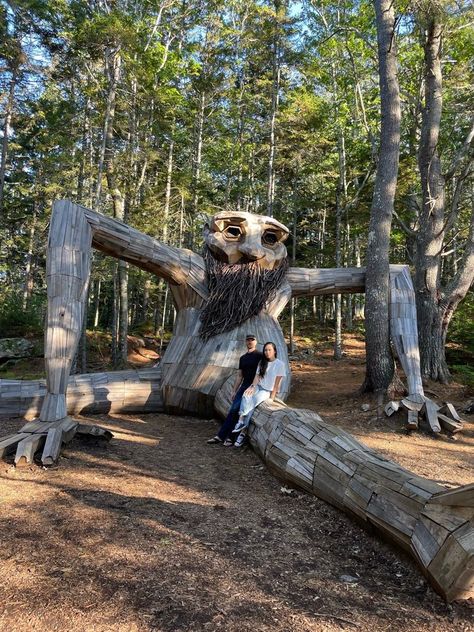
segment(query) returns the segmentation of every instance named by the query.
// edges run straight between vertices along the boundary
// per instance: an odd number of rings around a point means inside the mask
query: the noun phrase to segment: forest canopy
[[[363,266],[379,145],[380,103],[375,12],[371,1],[168,0],[98,1],[40,0],[9,2],[0,1],[0,281],[0,334],[42,330],[46,291],[45,246],[52,201],[66,198],[122,220],[166,243],[200,250],[205,217],[225,208],[272,215],[291,228],[288,251],[293,262],[306,267]],[[436,268],[434,286],[427,289],[439,316],[442,343],[452,315],[471,284],[474,253],[473,121],[474,103],[474,11],[470,2],[429,2],[395,3],[401,109],[400,164],[390,251],[390,261],[413,266],[416,290],[421,293],[423,258],[435,242],[429,266]],[[131,327],[150,322],[155,330],[171,327],[174,312],[164,285],[151,275],[96,254],[89,294],[88,327],[112,328],[117,342]],[[440,166],[443,208],[436,211],[443,234],[428,244],[424,227],[423,152],[433,151],[422,140],[435,132]],[[463,345],[473,345],[472,293],[461,306],[451,331]],[[302,299],[296,307],[296,316],[333,320],[336,308],[333,300],[318,299],[314,305]],[[439,69],[439,121],[428,119],[429,63]],[[360,300],[345,299],[342,305],[347,326],[360,311]],[[422,357],[423,374],[439,379],[443,374]]]

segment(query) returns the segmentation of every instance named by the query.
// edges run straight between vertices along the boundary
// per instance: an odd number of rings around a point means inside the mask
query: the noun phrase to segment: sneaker
[[[236,448],[242,447],[245,442],[246,438],[246,434],[243,432],[241,432],[237,438],[234,444],[234,447],[238,447]]]
[[[222,440],[217,436],[216,436],[212,438],[208,440],[207,439],[207,444],[217,444],[222,443]]]
[[[237,433],[241,432],[244,427],[245,427],[245,423],[243,419],[241,420],[239,420],[235,427],[232,431],[232,433]]]

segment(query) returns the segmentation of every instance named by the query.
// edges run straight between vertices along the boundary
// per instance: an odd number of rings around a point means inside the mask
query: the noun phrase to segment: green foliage
[[[455,313],[449,328],[448,342],[454,342],[461,346],[469,357],[470,355],[474,363],[474,292],[470,291]]]
[[[295,256],[298,266],[333,267],[335,260],[335,212],[337,195],[343,206],[341,249],[343,265],[363,265],[376,159],[379,118],[376,29],[372,2],[349,0],[279,3],[268,0],[162,3],[125,0],[113,3],[52,0],[9,3],[0,0],[0,108],[4,110],[14,68],[18,70],[7,158],[3,208],[0,218],[0,278],[5,287],[0,315],[2,325],[23,333],[41,328],[46,277],[44,253],[51,203],[64,196],[108,214],[114,212],[105,167],[102,171],[101,194],[96,201],[101,157],[106,157],[124,201],[129,225],[172,244],[199,249],[205,215],[223,208],[265,213],[267,206],[271,117],[275,83],[275,60],[279,65],[279,103],[276,115],[275,194],[274,215],[296,231]],[[426,4],[404,5],[397,36],[403,113],[400,165],[396,210],[404,222],[414,228],[421,187],[417,164],[423,73],[422,28]],[[466,3],[445,5],[443,117],[439,146],[446,166],[455,158],[469,128],[474,101],[472,8]],[[145,299],[145,284],[151,277],[130,268],[129,287],[132,327],[172,326],[173,312],[169,295],[165,306],[165,287],[153,278]],[[99,327],[110,328],[115,304],[115,262],[95,255],[87,326],[92,327],[99,308]],[[471,208],[471,185],[467,177],[461,195],[459,219],[449,235],[457,250],[444,258],[444,276],[451,278],[467,238]],[[450,339],[466,348],[472,345],[469,311],[472,298],[461,305],[450,327]],[[407,262],[413,244],[394,223],[391,244],[391,262]],[[121,61],[115,91],[113,130],[105,148],[104,129],[110,112],[111,66],[117,57]],[[35,295],[27,314],[19,308],[28,264]],[[340,197],[341,141],[344,145],[346,191]],[[447,187],[447,209],[453,198],[455,186],[452,180]],[[173,148],[169,197],[167,191],[170,144]],[[204,102],[201,144],[198,140],[200,105]],[[302,301],[298,302],[301,315],[309,313]],[[293,237],[287,243],[291,255]]]
[[[2,337],[11,337],[29,335],[39,335],[44,331],[45,303],[44,296],[34,296],[25,310],[23,306],[23,300],[20,295],[11,293],[2,297],[0,304],[0,330]]]
[[[459,365],[455,364],[450,366],[451,371],[455,379],[460,382],[474,389],[474,367],[467,365]]]

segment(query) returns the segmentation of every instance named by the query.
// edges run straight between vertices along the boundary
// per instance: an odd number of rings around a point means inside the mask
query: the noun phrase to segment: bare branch
[[[467,293],[474,281],[474,203],[473,201],[472,209],[469,233],[461,263],[458,269],[458,272],[446,287],[443,293],[444,297],[442,301],[448,308],[452,312]]]
[[[393,214],[398,223],[400,227],[407,236],[414,237],[418,234],[417,233],[416,231],[408,227],[395,210],[394,209]]]
[[[466,155],[470,150],[474,139],[474,119],[473,117],[471,127],[465,139],[463,144],[457,153],[448,170],[445,174],[445,180],[451,179],[454,175],[460,163]]]
[[[441,232],[449,232],[455,223],[459,213],[459,203],[464,183],[467,177],[472,174],[471,167],[474,160],[474,154],[466,164],[461,174],[457,180],[449,214],[447,219]]]

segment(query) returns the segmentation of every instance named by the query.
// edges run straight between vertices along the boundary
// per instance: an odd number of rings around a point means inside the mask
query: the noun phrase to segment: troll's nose
[[[255,237],[253,238],[247,238],[243,243],[239,245],[239,251],[249,259],[255,261],[261,259],[265,256],[265,251],[262,246],[260,241],[260,237]]]

